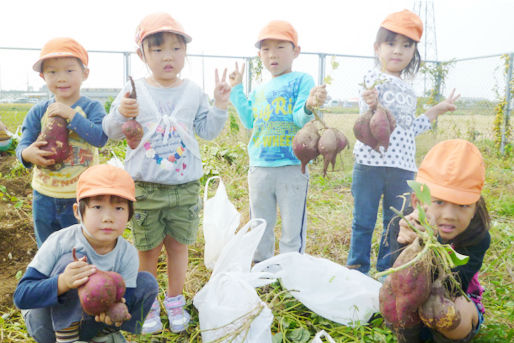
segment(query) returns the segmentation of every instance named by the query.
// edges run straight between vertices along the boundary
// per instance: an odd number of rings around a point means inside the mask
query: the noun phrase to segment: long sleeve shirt
[[[104,146],[108,139],[102,129],[102,121],[105,115],[105,110],[101,103],[83,96],[71,107],[78,112],[68,124],[69,134],[68,141],[72,148],[72,153],[63,163],[56,165],[51,169],[34,166],[33,170],[32,187],[38,192],[50,197],[61,198],[75,198],[75,189],[78,178],[83,171],[89,167],[98,163],[98,147]],[[48,119],[47,110],[48,106],[56,100],[51,99],[39,103],[32,107],[27,114],[22,124],[22,137],[16,149],[16,155],[19,161],[27,168],[31,168],[32,164],[22,159],[22,151],[36,141]]]
[[[305,104],[311,90],[314,86],[314,81],[310,75],[298,72],[292,72],[274,78],[254,90],[247,99],[244,93],[242,84],[233,87],[230,96],[230,100],[235,107],[244,126],[252,131],[252,135],[248,144],[248,150],[250,162],[250,166],[267,167],[275,167],[300,164],[292,149],[292,141],[297,131],[315,117],[305,111]]]
[[[135,119],[143,126],[144,134],[139,145],[134,149],[127,148],[125,162],[125,168],[135,180],[163,184],[181,184],[199,179],[203,176],[202,161],[197,140],[195,134],[204,139],[211,140],[218,136],[224,127],[227,117],[227,111],[210,106],[206,94],[192,81],[185,79],[179,86],[170,88],[160,88],[149,85],[145,79],[139,79],[135,81],[139,114]],[[128,119],[119,112],[120,101],[130,89],[130,83],[127,83],[112,104],[110,112],[103,121],[103,128],[109,138],[117,140],[123,139],[122,126]]]

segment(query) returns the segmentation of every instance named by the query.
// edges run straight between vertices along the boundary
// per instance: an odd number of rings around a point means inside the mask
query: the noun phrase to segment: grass
[[[486,255],[480,278],[482,284],[486,289],[484,303],[487,311],[485,322],[475,342],[503,342],[514,341],[514,332],[513,271],[514,187],[512,183],[512,157],[505,158],[498,155],[492,143],[492,116],[468,115],[443,115],[438,122],[436,131],[419,136],[417,140],[417,163],[436,142],[446,139],[460,137],[474,142],[482,152],[487,166],[484,193],[493,221],[491,230],[492,244]],[[338,160],[335,171],[328,173],[327,178],[321,176],[322,166],[319,161],[310,167],[311,174],[308,201],[308,238],[306,252],[312,255],[324,257],[341,264],[345,264],[350,241],[353,201],[350,191],[353,160],[350,149],[343,152]],[[272,329],[274,342],[309,342],[319,330],[324,329],[338,342],[394,342],[395,340],[379,318],[370,324],[353,328],[335,324],[313,313],[281,290],[277,283],[257,290],[263,300],[276,299],[272,307],[274,318]],[[246,173],[248,162],[245,146],[249,136],[247,131],[233,122],[214,142],[201,142],[206,175],[202,181],[211,175],[220,174],[225,182],[230,199],[242,214],[242,224],[246,223],[249,217]],[[189,247],[190,258],[185,290],[189,310],[192,314],[191,328],[186,333],[175,335],[166,330],[162,334],[153,336],[126,336],[138,342],[201,342],[198,315],[192,303],[193,297],[209,279],[210,273],[203,265],[203,236],[200,229],[197,242]],[[0,319],[0,342],[30,341],[18,312],[13,308]],[[326,114],[327,125],[341,129],[349,139],[352,147],[355,140],[352,131],[355,114]],[[15,109],[6,112],[0,107],[3,119],[12,131],[20,122],[22,109]],[[376,261],[381,222],[379,217],[372,247],[372,264]],[[161,256],[158,279],[161,289],[161,298],[165,288],[165,258]],[[109,149],[121,150],[119,146],[110,144],[105,148],[104,158],[110,157]]]

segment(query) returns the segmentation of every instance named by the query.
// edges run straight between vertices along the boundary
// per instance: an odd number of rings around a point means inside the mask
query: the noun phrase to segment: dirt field
[[[24,206],[19,207],[15,204],[22,200],[25,205],[31,207],[32,195],[32,190],[30,184],[31,174],[18,177],[6,177],[16,161],[15,156],[0,156],[0,172],[4,177],[1,178],[1,186],[6,187],[7,195],[2,191],[3,187],[0,190],[0,301],[0,311],[8,307],[12,307],[12,295],[18,281],[16,277],[18,272],[20,277],[37,250],[33,231],[32,218],[30,210],[24,209]],[[12,197],[17,197],[16,202]]]

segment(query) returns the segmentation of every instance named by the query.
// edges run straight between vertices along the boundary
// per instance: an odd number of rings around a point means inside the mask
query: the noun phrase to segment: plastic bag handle
[[[207,200],[208,194],[208,188],[210,181],[214,179],[218,179],[220,180],[220,184],[223,183],[223,182],[220,176],[211,176],[206,182],[204,190],[204,205]]]

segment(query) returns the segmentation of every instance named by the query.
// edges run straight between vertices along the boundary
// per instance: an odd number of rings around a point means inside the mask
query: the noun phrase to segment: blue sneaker
[[[166,295],[164,302],[164,306],[167,312],[171,332],[178,333],[184,331],[187,329],[190,319],[190,315],[184,308],[186,303],[183,295],[179,295],[171,298]]]

